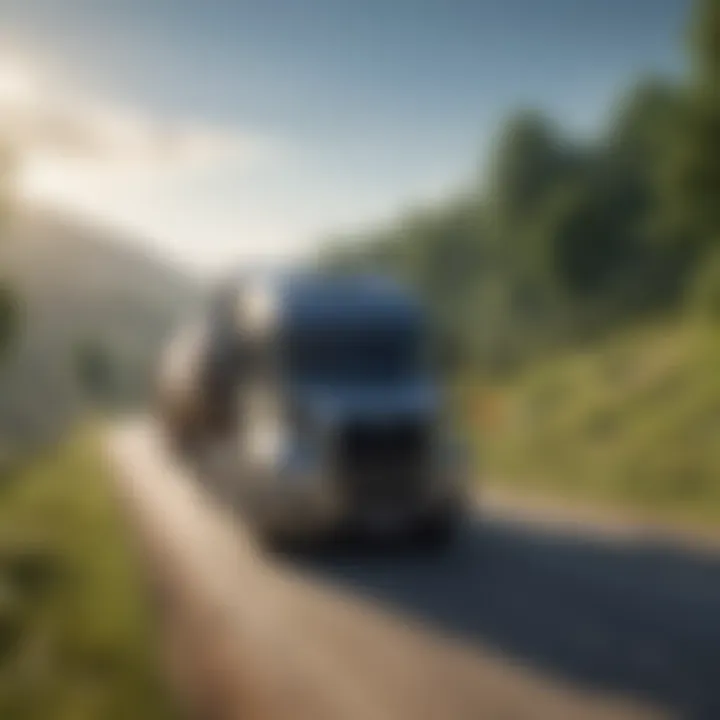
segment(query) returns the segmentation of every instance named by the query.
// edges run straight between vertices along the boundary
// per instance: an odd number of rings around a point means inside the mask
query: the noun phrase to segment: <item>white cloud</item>
[[[0,143],[11,147],[18,161],[18,190],[25,200],[53,204],[121,228],[199,270],[211,270],[236,255],[271,252],[279,239],[292,234],[276,213],[258,208],[257,197],[238,187],[237,182],[258,172],[277,170],[275,161],[287,158],[287,145],[263,134],[201,121],[158,117],[145,110],[71,91],[67,85],[40,73],[26,62],[0,56]],[[217,202],[204,184],[210,179],[226,176],[223,199]]]
[[[0,57],[0,143],[7,142],[16,150],[20,160],[19,192],[29,201],[49,203],[124,230],[133,238],[200,272],[211,273],[243,260],[280,262],[303,256],[334,228],[351,227],[370,217],[382,217],[405,199],[396,181],[381,174],[361,181],[345,169],[346,157],[340,165],[324,162],[321,154],[242,127],[222,127],[201,119],[163,118],[147,110],[71,90],[60,78],[52,78],[15,59]]]
[[[138,109],[72,92],[68,87],[44,77],[25,63],[0,58],[0,139],[14,151],[20,163],[22,189],[30,196],[52,192],[53,183],[65,170],[76,179],[81,174],[152,180],[168,179],[178,175],[193,173],[218,163],[231,163],[235,170],[250,169],[276,156],[279,149],[278,143],[258,133],[214,126],[203,122],[161,119]]]

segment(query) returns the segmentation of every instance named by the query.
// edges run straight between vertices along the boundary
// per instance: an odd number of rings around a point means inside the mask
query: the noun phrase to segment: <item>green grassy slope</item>
[[[482,453],[489,475],[499,482],[552,494],[623,504],[633,509],[671,517],[711,521],[720,519],[720,331],[689,325],[648,328],[630,333],[588,350],[557,359],[529,372],[510,386],[499,390],[501,410],[493,413],[491,422],[486,420],[475,435],[482,437]]]
[[[138,569],[126,544],[96,442],[84,436],[36,461],[32,466],[2,481],[0,488],[0,717],[27,720],[101,719],[133,720],[170,718],[171,712],[159,678],[149,615],[141,590]]]

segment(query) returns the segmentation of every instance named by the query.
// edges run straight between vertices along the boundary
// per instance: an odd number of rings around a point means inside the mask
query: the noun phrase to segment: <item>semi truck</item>
[[[315,538],[346,532],[365,537],[396,538],[400,536],[430,547],[445,547],[454,538],[465,514],[468,481],[467,455],[458,438],[447,406],[441,374],[435,364],[434,334],[426,310],[412,292],[389,278],[374,276],[340,276],[306,273],[287,276],[242,277],[222,284],[195,319],[183,325],[169,343],[159,365],[156,410],[173,449],[188,459],[199,457],[208,444],[219,441],[232,449],[232,484],[245,517],[262,538],[270,541]]]

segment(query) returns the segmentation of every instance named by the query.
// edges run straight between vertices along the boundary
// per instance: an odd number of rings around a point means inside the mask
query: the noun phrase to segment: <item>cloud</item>
[[[106,171],[152,175],[193,171],[218,162],[231,162],[236,169],[249,168],[276,155],[278,150],[278,143],[258,133],[214,126],[208,123],[158,118],[149,113],[116,103],[80,95],[55,82],[51,83],[24,65],[0,57],[0,141],[7,144],[16,154],[22,165],[25,160],[35,167],[44,162],[57,166],[61,162],[74,166],[101,166]]]
[[[48,63],[40,74],[27,60],[0,55],[0,144],[12,149],[18,161],[17,193],[26,203],[55,206],[120,229],[141,244],[149,244],[196,269],[213,269],[237,253],[269,252],[290,230],[266,192],[268,177],[284,176],[292,160],[288,145],[264,133],[234,126],[226,127],[195,118],[164,117],[141,108],[76,91],[47,72],[53,66]]]

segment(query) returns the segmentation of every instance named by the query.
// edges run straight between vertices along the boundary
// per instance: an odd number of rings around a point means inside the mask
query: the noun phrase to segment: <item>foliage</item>
[[[548,119],[526,110],[507,121],[497,140],[486,178],[473,178],[459,196],[400,218],[390,227],[332,244],[323,261],[339,269],[372,268],[389,271],[420,289],[441,326],[441,334],[460,347],[467,364],[461,378],[481,378],[492,391],[476,392],[463,383],[461,405],[475,437],[483,439],[482,463],[495,480],[570,495],[576,494],[671,515],[688,515],[716,521],[720,516],[720,335],[720,0],[698,0],[690,27],[690,76],[682,83],[651,77],[637,83],[619,99],[606,129],[592,140],[574,138]]]
[[[668,325],[637,330],[535,366],[512,383],[495,389],[507,408],[502,421],[482,427],[484,464],[495,481],[523,489],[628,506],[637,512],[711,524],[720,519],[720,445],[717,441],[720,425],[720,337],[705,325]]]
[[[679,116],[680,131],[676,135],[674,144],[668,155],[663,179],[666,189],[667,214],[675,233],[698,245],[702,251],[708,243],[716,242],[720,235],[720,121],[720,0],[699,0],[696,4],[689,35],[692,64],[692,75],[688,86],[684,88],[684,103]]]
[[[718,251],[701,267],[694,284],[690,287],[691,312],[695,311],[701,318],[720,325],[720,251]]]
[[[524,111],[509,120],[502,129],[489,163],[489,177],[472,179],[462,193],[432,207],[407,213],[388,227],[331,243],[321,262],[338,269],[380,269],[393,273],[420,289],[446,334],[453,336],[470,366],[483,371],[511,371],[557,348],[599,337],[615,329],[679,308],[710,246],[720,235],[720,103],[717,96],[718,61],[717,46],[719,0],[701,2],[694,46],[697,59],[692,80],[684,87],[656,77],[641,81],[622,97],[605,132],[592,141],[571,138],[562,128],[536,113]]]
[[[14,477],[5,478],[0,497],[0,712],[0,717],[44,720],[67,718],[163,719],[172,715],[158,675],[148,608],[143,604],[138,567],[124,538],[95,437],[85,435],[36,459]]]

